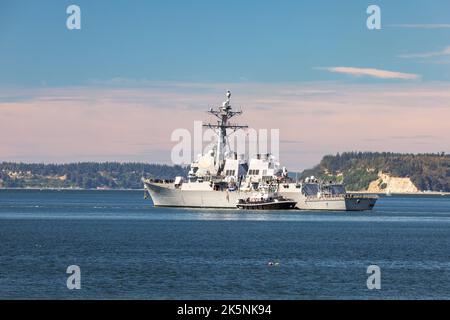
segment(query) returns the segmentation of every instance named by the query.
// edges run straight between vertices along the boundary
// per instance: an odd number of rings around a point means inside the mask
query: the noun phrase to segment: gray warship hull
[[[292,199],[296,202],[296,208],[303,210],[339,211],[361,211],[372,210],[378,198],[372,196],[358,195],[344,195],[337,197],[322,198],[314,197],[306,197],[300,193],[290,192],[280,192],[280,195]]]
[[[144,182],[145,188],[152,199],[154,206],[163,207],[180,207],[203,208],[231,208],[235,209],[238,201],[241,198],[249,197],[249,193],[240,191],[235,191],[231,192],[227,191],[205,190],[183,190],[178,188],[174,188],[173,185],[148,182]]]
[[[146,190],[152,199],[154,206],[163,207],[180,207],[203,208],[220,208],[235,209],[239,199],[244,199],[253,194],[249,191],[228,191],[206,190],[184,190],[179,188],[175,188],[173,184],[157,183],[144,181],[144,185]],[[343,211],[358,211],[371,210],[377,201],[377,197],[362,195],[346,195],[330,198],[321,198],[307,197],[302,195],[300,191],[280,191],[279,194],[284,197],[292,200],[296,202],[296,208],[302,210]]]

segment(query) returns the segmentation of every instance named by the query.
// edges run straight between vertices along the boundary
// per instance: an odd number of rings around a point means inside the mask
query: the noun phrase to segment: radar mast
[[[248,128],[248,126],[244,125],[231,124],[229,121],[231,118],[237,115],[241,115],[243,111],[233,111],[230,103],[231,93],[229,89],[226,94],[227,100],[221,104],[222,106],[215,108],[210,108],[209,113],[215,116],[218,120],[216,124],[209,123],[202,126],[207,127],[212,129],[218,134],[218,138],[216,154],[216,159],[215,163],[217,170],[219,176],[224,166],[225,154],[225,148],[228,143],[228,138],[227,129],[233,130],[234,133],[237,129]]]

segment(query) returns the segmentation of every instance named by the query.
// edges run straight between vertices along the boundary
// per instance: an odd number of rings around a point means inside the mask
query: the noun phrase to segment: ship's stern
[[[378,200],[378,196],[374,195],[354,194],[347,194],[345,197],[345,204],[346,210],[351,211],[361,211],[372,210],[375,205],[376,201]]]

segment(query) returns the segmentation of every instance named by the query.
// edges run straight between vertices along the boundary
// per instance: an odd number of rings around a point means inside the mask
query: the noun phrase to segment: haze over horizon
[[[450,151],[450,1],[435,1],[431,7],[427,1],[375,1],[381,9],[382,30],[368,30],[366,24],[368,3],[363,1],[299,3],[291,0],[280,5],[274,1],[229,1],[225,4],[209,1],[128,2],[50,1],[32,3],[21,1],[2,1],[0,14],[0,161],[46,162],[109,161],[139,161],[169,164],[171,148],[177,143],[170,140],[171,132],[179,127],[192,130],[194,120],[210,120],[204,111],[222,102],[228,89],[232,91],[232,105],[243,108],[244,114],[236,120],[256,129],[280,129],[280,161],[292,171],[308,168],[318,163],[323,155],[347,151],[384,151],[418,153]],[[67,30],[66,25],[66,7],[74,3],[80,6],[82,14],[82,30]]]

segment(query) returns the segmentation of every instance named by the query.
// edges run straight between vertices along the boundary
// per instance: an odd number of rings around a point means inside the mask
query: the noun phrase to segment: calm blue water
[[[0,298],[43,298],[74,299],[83,298],[196,299],[415,299],[450,299],[450,198],[441,196],[433,197],[393,197],[381,198],[372,212],[352,213],[320,213],[293,211],[254,213],[231,211],[152,208],[150,201],[143,200],[141,191],[64,191],[0,190]],[[74,264],[81,267],[81,290],[68,290],[66,286],[66,267]],[[371,263],[381,267],[381,290],[368,290],[366,269]],[[268,261],[279,261],[279,266],[268,266]]]

